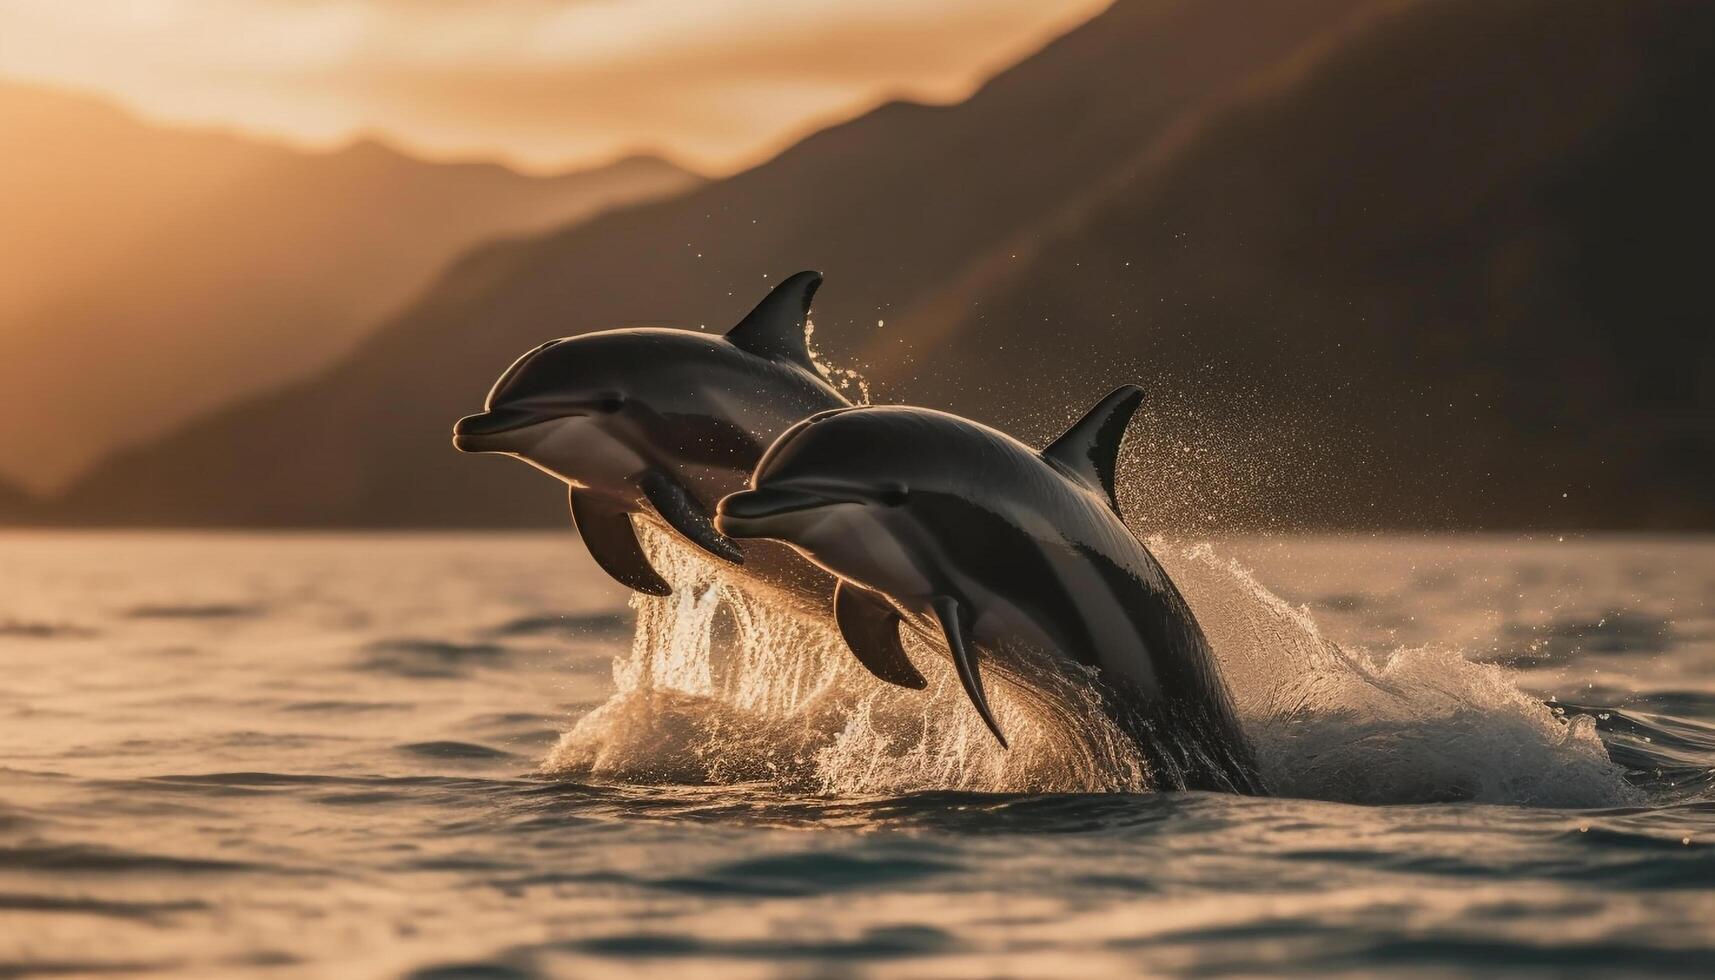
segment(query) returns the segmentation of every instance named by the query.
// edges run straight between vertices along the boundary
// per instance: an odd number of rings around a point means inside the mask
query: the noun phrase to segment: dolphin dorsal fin
[[[1057,439],[1042,451],[1041,455],[1087,485],[1103,494],[1117,513],[1119,509],[1115,488],[1115,476],[1118,452],[1128,423],[1143,399],[1143,390],[1135,385],[1123,385],[1108,395]]]
[[[803,271],[789,277],[777,286],[738,324],[726,333],[726,339],[740,349],[760,357],[787,362],[814,372],[815,368],[807,347],[806,322],[812,299],[824,279],[818,271]]]

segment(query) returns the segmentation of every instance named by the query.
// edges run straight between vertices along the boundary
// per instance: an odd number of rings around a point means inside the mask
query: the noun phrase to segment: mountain
[[[34,497],[4,482],[0,482],[0,526],[28,523],[39,515],[40,504]]]
[[[1706,284],[1715,260],[1715,6],[1683,0],[1592,0],[1572,6],[1548,0],[1442,0],[1380,8],[1371,21],[1258,79],[1239,97],[1143,152],[1118,179],[988,253],[945,291],[898,318],[910,349],[878,343],[865,353],[878,380],[909,379],[912,391],[947,391],[955,407],[1038,436],[1064,421],[1065,398],[1041,406],[1016,394],[1062,384],[1084,402],[1120,380],[1144,380],[1158,409],[1141,452],[1142,510],[1164,524],[1217,527],[1290,521],[1324,525],[1686,528],[1715,526],[1715,334]]]
[[[0,363],[0,415],[31,424],[0,426],[0,472],[42,490],[62,483],[111,448],[153,437],[237,397],[277,386],[327,367],[421,288],[457,253],[483,239],[561,226],[606,207],[662,196],[691,186],[697,178],[661,160],[641,156],[585,172],[538,179],[488,163],[424,163],[369,140],[327,153],[302,152],[225,133],[152,126],[96,99],[0,82],[0,126],[7,148],[0,160],[0,321],[8,355]]]
[[[1222,101],[1254,75],[1286,62],[1366,5],[1362,0],[1311,0],[1261,5],[1229,0],[1132,0],[1115,6],[995,78],[965,103],[944,108],[896,102],[810,137],[762,166],[667,201],[611,212],[554,235],[487,246],[462,257],[422,298],[323,376],[206,418],[110,460],[74,487],[64,501],[64,520],[103,523],[316,525],[529,524],[564,521],[562,492],[514,463],[457,456],[447,446],[450,422],[479,405],[488,385],[513,357],[548,337],[641,322],[720,328],[736,320],[776,277],[805,267],[823,268],[830,278],[818,299],[817,342],[838,359],[897,311],[933,293],[989,247],[1041,222],[1191,117]]]

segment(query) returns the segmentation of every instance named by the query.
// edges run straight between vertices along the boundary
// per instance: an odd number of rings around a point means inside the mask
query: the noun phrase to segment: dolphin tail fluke
[[[787,362],[815,373],[816,369],[807,346],[806,323],[812,299],[824,279],[819,272],[803,271],[789,277],[778,285],[737,325],[726,334],[726,339],[739,349],[760,357]]]
[[[1143,398],[1143,390],[1135,385],[1124,385],[1112,392],[1041,452],[1042,456],[1093,489],[1103,493],[1117,514],[1119,510],[1115,486],[1118,453],[1128,424]]]
[[[945,636],[962,684],[978,713],[1003,748],[1009,748],[1007,741],[989,707],[979,671],[976,651],[968,645],[965,636],[965,614],[957,599],[942,595],[934,599],[932,604]]]
[[[706,552],[726,562],[743,565],[744,554],[738,544],[718,531],[706,510],[683,485],[662,470],[652,470],[644,475],[640,482],[641,489],[659,517],[677,532]]]
[[[857,659],[876,677],[899,686],[920,690],[927,686],[927,682],[905,654],[899,635],[900,616],[888,602],[875,593],[841,579],[836,585],[834,595],[835,618],[843,638]]]
[[[571,512],[576,526],[591,556],[604,571],[621,584],[636,591],[653,596],[668,596],[673,590],[650,564],[638,541],[629,515],[614,501],[588,493],[581,494],[574,488],[569,495]]]

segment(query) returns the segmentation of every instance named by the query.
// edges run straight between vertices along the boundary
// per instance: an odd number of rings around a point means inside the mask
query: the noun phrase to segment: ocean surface
[[[888,689],[851,662],[824,628],[737,593],[693,559],[656,548],[679,593],[635,605],[591,565],[573,535],[65,534],[0,534],[0,977],[100,975],[471,978],[640,976],[925,977],[1189,975],[1710,975],[1715,972],[1715,540],[1559,537],[1298,537],[1153,543],[1212,638],[1275,797],[1150,793],[1147,772],[1023,716],[1004,690],[990,692],[1015,747],[1001,753],[937,660],[926,693]]]

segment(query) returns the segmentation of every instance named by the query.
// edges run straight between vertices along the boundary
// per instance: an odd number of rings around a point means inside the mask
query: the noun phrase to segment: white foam
[[[1269,786],[1281,795],[1359,803],[1408,803],[1455,799],[1538,806],[1606,806],[1637,802],[1640,797],[1609,758],[1589,717],[1565,720],[1544,703],[1520,691],[1508,670],[1470,661],[1452,647],[1401,648],[1382,652],[1344,649],[1322,635],[1308,608],[1291,606],[1257,582],[1250,572],[1206,544],[1186,547],[1151,540],[1151,548],[1190,602],[1214,648]]]
[[[836,795],[955,789],[1018,792],[1140,790],[1148,787],[1143,769],[1117,730],[1087,713],[1070,726],[1043,720],[1002,684],[991,683],[990,702],[1012,748],[1003,751],[977,716],[944,658],[906,637],[907,651],[930,683],[924,692],[897,688],[879,681],[856,662],[830,623],[809,620],[740,586],[714,565],[665,536],[646,531],[644,543],[654,564],[676,589],[670,598],[633,597],[637,625],[632,648],[614,662],[615,695],[565,733],[543,766],[552,773],[625,781],[719,783],[761,780]]]
[[[637,625],[632,648],[614,661],[615,694],[566,733],[543,765],[550,773],[625,782],[730,783],[760,781],[834,796],[950,789],[1008,792],[1147,790],[1147,772],[1117,731],[1089,711],[1072,720],[1044,718],[1003,684],[991,684],[991,704],[1013,747],[1003,751],[983,726],[942,657],[906,639],[909,654],[931,683],[925,692],[900,689],[876,680],[856,662],[829,623],[808,621],[744,588],[716,567],[664,535],[647,532],[644,546],[676,592],[669,598],[634,597]],[[1208,545],[1185,547],[1154,540],[1150,546],[1180,586],[1211,640],[1270,788],[1283,795],[1361,803],[1403,803],[1452,799],[1548,806],[1600,806],[1637,799],[1586,718],[1569,723],[1518,690],[1505,670],[1468,661],[1453,649],[1402,649],[1379,654],[1345,650],[1322,636],[1308,610],[1290,606]]]

